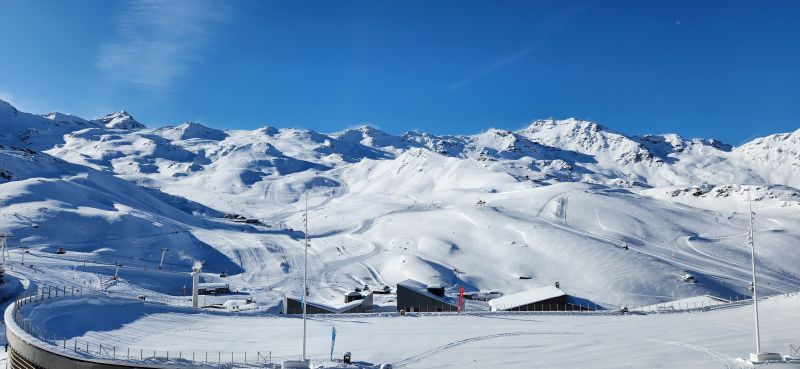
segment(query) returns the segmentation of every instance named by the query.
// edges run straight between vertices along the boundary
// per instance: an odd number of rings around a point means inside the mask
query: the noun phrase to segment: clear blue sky
[[[0,0],[0,96],[26,111],[41,112],[56,110],[91,117],[124,108],[150,127],[196,120],[215,127],[250,129],[264,125],[305,127],[327,133],[366,123],[396,134],[416,128],[434,133],[469,134],[491,127],[517,129],[540,117],[591,119],[628,134],[676,132],[688,137],[715,137],[736,145],[755,136],[800,129],[800,1],[282,1],[182,2],[132,1],[54,1]]]

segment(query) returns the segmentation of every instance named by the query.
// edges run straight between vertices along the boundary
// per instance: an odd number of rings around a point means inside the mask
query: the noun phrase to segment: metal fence
[[[275,359],[283,359],[273,356],[270,350],[252,352],[242,351],[237,352],[219,351],[178,351],[125,347],[106,342],[100,342],[82,339],[61,337],[54,333],[37,326],[23,316],[22,309],[27,305],[69,296],[79,296],[84,295],[82,289],[78,288],[71,289],[67,287],[40,286],[36,291],[32,291],[18,298],[14,306],[13,317],[15,323],[24,331],[42,342],[50,345],[55,351],[71,357],[123,361],[129,363],[156,364],[194,364],[206,366],[217,364],[222,365],[258,365],[270,367]],[[166,305],[158,301],[142,301],[143,303]],[[86,293],[88,297],[96,293]]]

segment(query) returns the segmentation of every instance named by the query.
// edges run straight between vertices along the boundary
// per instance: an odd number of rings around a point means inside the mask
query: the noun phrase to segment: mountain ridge
[[[163,174],[177,178],[200,172],[207,165],[232,165],[261,173],[292,173],[313,168],[326,170],[367,159],[390,160],[411,149],[422,148],[445,156],[483,162],[490,171],[501,171],[520,179],[532,180],[538,183],[577,182],[614,184],[639,183],[653,186],[742,183],[800,186],[800,131],[770,135],[736,147],[711,139],[686,139],[677,134],[627,136],[594,122],[574,118],[538,120],[516,131],[493,128],[471,135],[436,135],[420,131],[410,131],[398,136],[367,125],[327,134],[307,129],[263,127],[255,130],[220,130],[195,122],[152,129],[145,127],[124,110],[93,120],[57,113],[41,116],[20,112],[8,103],[4,103],[3,127],[18,127],[17,142],[13,142],[14,130],[0,129],[6,143],[47,151],[66,160],[125,175]],[[248,147],[253,151],[246,160],[239,154],[234,165],[226,154]],[[261,142],[269,143],[271,150],[257,151]],[[251,176],[247,182],[251,184],[260,178]],[[779,170],[789,163],[789,171]]]
[[[304,206],[308,198],[309,237],[314,256],[309,269],[315,299],[340,301],[340,292],[365,283],[377,288],[410,278],[469,290],[494,289],[512,292],[560,281],[573,294],[597,301],[655,303],[665,297],[684,297],[706,294],[725,296],[745,293],[749,267],[742,266],[747,255],[742,235],[749,198],[758,213],[758,240],[769,246],[759,250],[768,294],[800,289],[799,257],[791,250],[800,238],[800,168],[794,164],[799,133],[770,135],[735,148],[711,139],[686,139],[676,134],[628,136],[592,122],[575,119],[538,121],[517,131],[491,128],[472,135],[436,135],[415,130],[396,136],[366,125],[329,134],[306,129],[266,127],[250,130],[219,130],[194,122],[156,128],[141,127],[128,113],[119,112],[94,121],[59,113],[37,115],[21,112],[6,103],[0,107],[0,229],[10,231],[41,252],[53,252],[53,244],[111,265],[121,258],[144,268],[155,268],[161,247],[170,247],[173,266],[186,269],[197,259],[208,259],[209,277],[222,278],[238,289],[253,291],[271,302],[278,295],[296,295],[301,289],[296,273],[301,264]],[[177,273],[170,287],[149,279],[128,280],[140,291],[169,291],[178,296],[181,281]],[[688,285],[679,276],[693,273],[701,283]]]

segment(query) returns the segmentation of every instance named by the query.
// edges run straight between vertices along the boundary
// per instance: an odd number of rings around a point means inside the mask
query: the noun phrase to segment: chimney
[[[193,282],[192,287],[192,308],[198,308],[199,283],[199,279],[202,266],[201,262],[195,261],[195,262],[192,268],[192,274],[191,272]]]

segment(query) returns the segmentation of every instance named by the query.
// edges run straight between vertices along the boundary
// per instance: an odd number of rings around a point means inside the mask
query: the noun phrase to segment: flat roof
[[[515,308],[526,305],[566,295],[563,291],[553,286],[546,286],[508,295],[507,295],[488,301],[490,307],[494,310]]]
[[[230,284],[217,282],[215,283],[199,283],[198,286],[200,288],[228,288]]]

